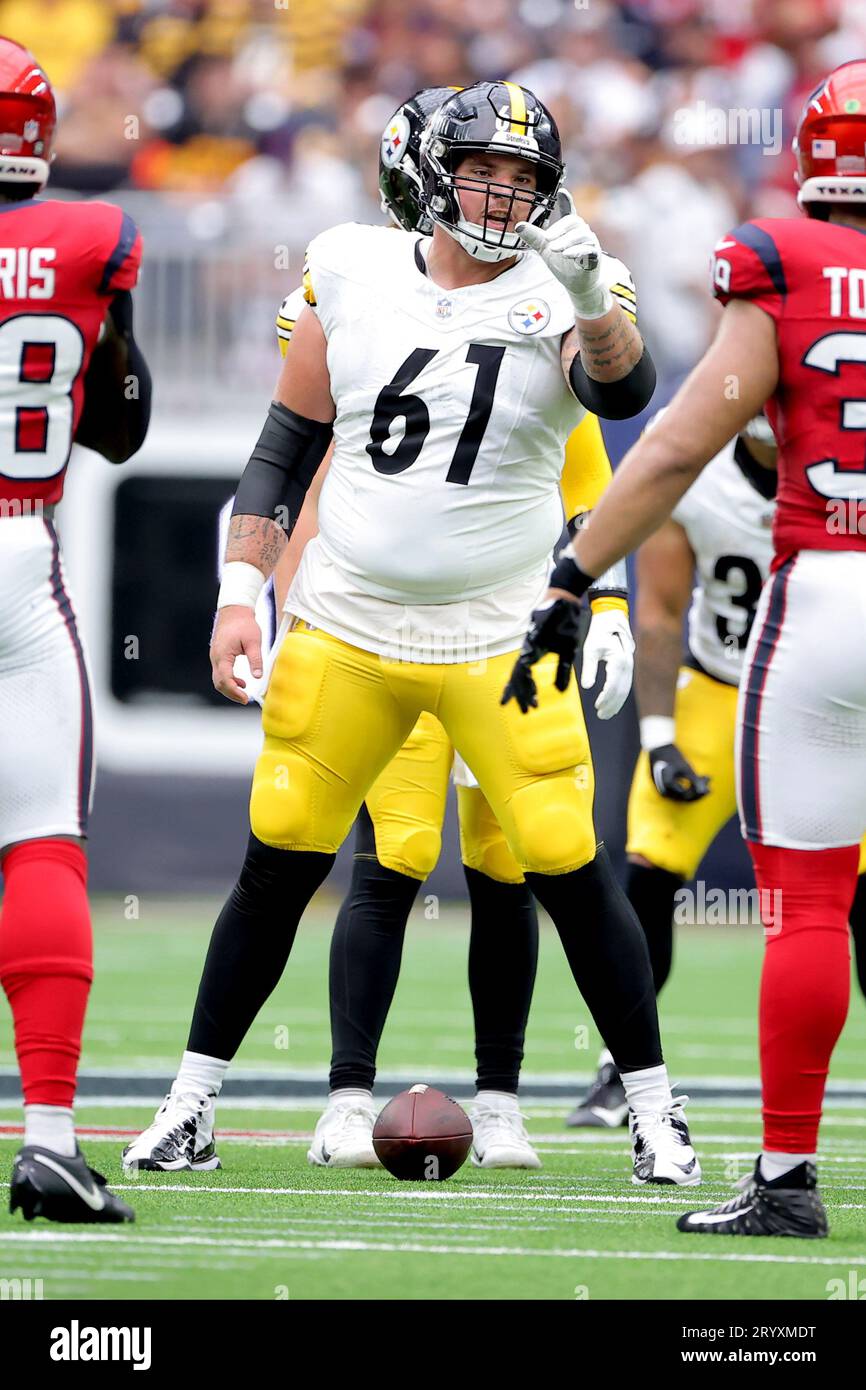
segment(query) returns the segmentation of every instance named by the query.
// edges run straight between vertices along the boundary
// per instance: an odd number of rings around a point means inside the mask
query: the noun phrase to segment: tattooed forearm
[[[286,534],[278,524],[266,517],[250,515],[239,515],[231,518],[224,562],[241,561],[254,565],[268,578],[274,569],[286,543]]]
[[[644,348],[643,341],[637,328],[627,317],[619,305],[615,304],[609,313],[595,321],[578,320],[572,332],[567,335],[563,351],[563,365],[567,373],[572,359],[579,350],[586,375],[598,381],[616,381],[627,375],[640,359]]]

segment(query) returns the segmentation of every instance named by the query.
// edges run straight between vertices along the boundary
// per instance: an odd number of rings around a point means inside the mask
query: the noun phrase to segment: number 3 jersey
[[[51,504],[60,499],[74,435],[83,405],[85,374],[112,295],[135,285],[141,256],[141,239],[133,222],[119,207],[102,202],[74,203],[35,199],[0,205],[0,512],[29,511],[34,503]]]
[[[319,499],[319,535],[307,545],[287,602],[288,610],[354,644],[379,653],[397,648],[404,660],[453,661],[508,651],[520,644],[529,613],[546,587],[551,551],[563,528],[559,486],[566,440],[585,412],[567,385],[560,363],[561,338],[574,324],[574,309],[567,293],[532,252],[488,283],[445,291],[426,275],[425,240],[393,229],[350,224],[317,236],[309,248],[304,290],[325,331],[332,394],[335,402],[334,453]],[[627,312],[634,315],[634,290],[623,264],[606,256],[605,272]]]
[[[744,653],[760,593],[770,569],[773,551],[771,531],[774,515],[775,471],[759,468],[740,439],[727,444],[707,466],[675,507],[671,518],[683,527],[695,556],[696,581],[688,616],[688,648],[694,664],[711,676],[731,685],[739,684]]]
[[[713,266],[713,293],[725,305],[734,297],[753,301],[775,321],[780,380],[765,408],[779,444],[777,512],[774,527],[775,567],[800,550],[866,550],[866,533],[847,523],[847,502],[866,501],[866,234],[851,227],[801,217],[789,219],[762,219],[742,224],[716,244]]]

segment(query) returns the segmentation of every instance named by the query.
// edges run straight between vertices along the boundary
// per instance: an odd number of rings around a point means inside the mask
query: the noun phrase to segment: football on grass
[[[438,1089],[419,1083],[394,1097],[380,1113],[373,1130],[373,1147],[384,1167],[396,1178],[410,1180],[445,1180],[460,1168],[469,1153],[473,1132],[469,1118],[462,1107]]]

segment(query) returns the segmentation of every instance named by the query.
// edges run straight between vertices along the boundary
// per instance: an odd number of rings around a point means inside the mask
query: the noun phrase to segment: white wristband
[[[246,562],[232,561],[224,565],[216,609],[234,605],[246,606],[255,609],[258,598],[266,582],[263,573],[255,566]]]
[[[657,748],[675,743],[675,718],[664,716],[646,716],[639,719],[640,741],[643,750],[649,752]]]
[[[610,290],[605,284],[600,281],[582,294],[572,293],[571,295],[576,317],[580,319],[591,320],[600,318],[607,314],[614,306],[614,300]]]

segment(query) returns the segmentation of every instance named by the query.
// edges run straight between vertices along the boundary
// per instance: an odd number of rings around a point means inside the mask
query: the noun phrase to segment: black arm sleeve
[[[108,308],[113,328],[94,349],[84,382],[84,405],[75,436],[76,442],[97,451],[114,464],[124,462],[140,449],[147,434],[151,410],[152,385],[150,371],[132,332],[132,294],[123,290],[115,296]]]
[[[297,414],[280,403],[272,401],[262,432],[238,485],[232,515],[258,515],[274,520],[289,536],[297,521],[306,494],[331,441],[333,426]]]
[[[603,419],[626,419],[637,415],[652,399],[656,383],[656,370],[648,349],[644,345],[644,350],[640,359],[626,376],[614,382],[601,382],[589,377],[584,370],[579,353],[573,358],[569,372],[570,385],[578,400],[591,412]]]

